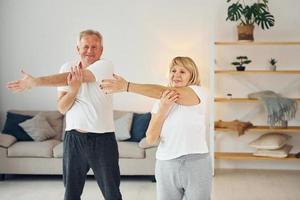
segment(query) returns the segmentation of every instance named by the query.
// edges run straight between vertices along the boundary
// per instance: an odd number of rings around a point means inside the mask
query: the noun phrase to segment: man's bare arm
[[[56,74],[48,76],[39,77],[35,78],[34,83],[35,86],[54,86],[52,87],[64,86],[68,85],[67,83],[67,79],[69,72],[65,72],[65,73]],[[95,77],[91,71],[89,70],[82,70],[83,74],[83,82],[92,82],[96,81]]]
[[[73,105],[76,99],[77,94],[80,89],[83,79],[83,74],[82,70],[76,69],[75,70],[71,69],[71,72],[68,74],[67,79],[67,84],[69,85],[69,89],[68,92],[59,92],[58,95],[58,110],[63,114],[65,114]]]
[[[14,92],[21,92],[30,89],[34,87],[44,87],[46,86],[51,87],[66,86],[67,84],[67,79],[69,72],[62,73],[46,76],[38,77],[34,77],[27,73],[23,71],[22,70],[23,79],[18,80],[7,83],[7,88]],[[93,82],[96,80],[94,75],[93,74],[90,70],[84,69],[86,70],[82,70],[83,76],[83,82]]]
[[[76,93],[60,92],[58,94],[58,98],[57,107],[59,112],[63,114],[64,114],[71,108],[75,101],[76,97]]]

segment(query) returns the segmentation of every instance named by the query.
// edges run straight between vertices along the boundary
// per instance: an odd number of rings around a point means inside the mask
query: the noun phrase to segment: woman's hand
[[[77,66],[73,67],[75,68],[71,67],[71,70],[67,77],[67,84],[68,84],[70,88],[69,92],[77,93],[79,90],[83,81],[83,73],[81,68]]]
[[[175,103],[178,99],[179,97],[179,93],[178,93],[174,90],[167,90],[163,92],[160,102],[159,112],[164,113],[166,115],[168,114],[169,110],[173,107]]]
[[[122,77],[115,74],[113,74],[114,79],[104,79],[100,85],[100,88],[106,93],[111,94],[109,93],[114,93],[128,91],[129,83]]]

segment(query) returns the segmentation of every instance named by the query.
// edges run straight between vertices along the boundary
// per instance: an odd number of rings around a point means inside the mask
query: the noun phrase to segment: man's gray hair
[[[88,30],[81,31],[79,34],[79,36],[77,41],[77,45],[78,47],[82,38],[83,37],[87,35],[94,35],[99,38],[100,42],[100,46],[104,45],[103,44],[103,37],[100,33],[100,32],[90,29],[86,29]]]

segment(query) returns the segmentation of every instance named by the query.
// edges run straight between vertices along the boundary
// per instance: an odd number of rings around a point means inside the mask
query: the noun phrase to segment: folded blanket
[[[237,131],[239,136],[243,135],[247,129],[252,127],[253,125],[252,123],[248,122],[243,122],[238,120],[230,121],[224,121],[220,120],[215,122],[215,128],[227,128],[231,130]]]
[[[256,98],[262,102],[266,111],[268,116],[267,123],[272,127],[276,126],[281,125],[283,121],[287,121],[292,119],[295,118],[296,113],[297,109],[297,102],[294,100],[289,98],[283,97],[280,95],[272,91],[262,91],[260,92],[252,93],[248,94],[249,99],[250,98]]]

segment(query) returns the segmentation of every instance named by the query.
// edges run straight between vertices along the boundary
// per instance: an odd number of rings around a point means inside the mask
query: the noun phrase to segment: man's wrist
[[[29,86],[30,84],[30,88],[37,87],[39,83],[39,82],[38,78],[32,78],[32,81],[31,79]]]

